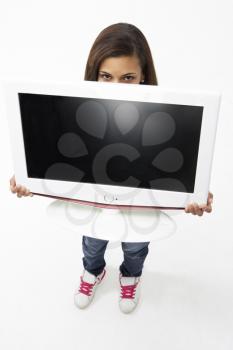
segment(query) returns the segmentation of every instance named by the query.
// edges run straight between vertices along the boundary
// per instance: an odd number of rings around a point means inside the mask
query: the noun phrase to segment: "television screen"
[[[117,100],[24,93],[19,93],[19,99],[28,176],[32,178],[47,179],[112,185],[185,192],[193,193],[194,189],[203,110],[202,106]]]

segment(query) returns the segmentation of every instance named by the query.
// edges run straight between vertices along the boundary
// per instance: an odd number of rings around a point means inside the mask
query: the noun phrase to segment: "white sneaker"
[[[122,276],[121,272],[119,275],[120,289],[119,306],[122,312],[125,313],[129,313],[133,311],[137,305],[139,299],[140,293],[140,276],[138,277],[128,277]]]
[[[86,308],[91,302],[94,296],[97,287],[103,279],[106,273],[106,270],[104,269],[101,274],[100,274],[96,277],[95,275],[90,273],[85,269],[84,268],[83,275],[79,277],[81,280],[79,288],[75,290],[74,297],[74,302],[77,307],[81,309]]]

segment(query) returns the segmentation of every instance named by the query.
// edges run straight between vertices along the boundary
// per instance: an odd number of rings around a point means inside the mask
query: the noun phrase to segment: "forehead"
[[[102,70],[112,74],[123,74],[131,72],[135,72],[136,73],[140,71],[141,69],[139,60],[137,56],[120,56],[118,57],[111,57],[104,59],[101,63],[99,70]]]

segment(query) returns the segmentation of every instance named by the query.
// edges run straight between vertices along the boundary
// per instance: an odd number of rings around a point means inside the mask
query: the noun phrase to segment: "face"
[[[98,74],[98,81],[107,82],[122,83],[139,84],[144,78],[141,68],[139,60],[136,56],[120,56],[118,57],[110,57],[103,60],[100,66]]]

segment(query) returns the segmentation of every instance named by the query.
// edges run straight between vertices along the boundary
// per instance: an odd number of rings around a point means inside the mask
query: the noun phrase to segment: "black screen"
[[[199,106],[116,100],[95,98],[73,97],[23,93],[19,93],[19,99],[28,178],[48,179],[121,186],[125,186],[193,193],[194,189],[203,107]]]

